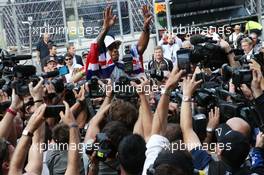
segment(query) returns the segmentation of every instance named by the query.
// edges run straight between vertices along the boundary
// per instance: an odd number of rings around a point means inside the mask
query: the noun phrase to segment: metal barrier
[[[48,32],[55,43],[59,45],[63,45],[66,43],[71,42],[78,43],[79,46],[86,42],[96,37],[100,32],[103,21],[103,13],[106,6],[110,4],[113,8],[113,13],[119,17],[115,25],[109,33],[116,36],[130,35],[134,36],[134,32],[138,32],[142,31],[143,23],[143,16],[141,10],[142,3],[150,6],[152,13],[153,11],[153,6],[151,0],[99,0],[95,1],[91,0],[39,0],[12,0],[0,8],[4,9],[0,13],[0,30],[0,34],[4,35],[5,46],[17,46],[19,52],[25,50],[31,53],[33,48],[35,47],[40,38],[41,34]],[[1,26],[1,20],[3,24]]]

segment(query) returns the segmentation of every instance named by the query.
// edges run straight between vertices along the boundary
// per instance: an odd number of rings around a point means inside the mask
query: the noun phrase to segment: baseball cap
[[[106,47],[107,48],[114,43],[119,44],[117,45],[121,45],[122,42],[120,40],[116,40],[113,36],[107,35],[104,40],[104,43]]]
[[[57,62],[56,58],[52,56],[48,56],[45,60],[45,64],[46,66],[49,62],[53,62],[57,63]]]
[[[225,124],[220,124],[218,128],[215,131],[217,142],[223,144],[222,157],[223,161],[224,161],[231,166],[237,168],[235,167],[240,167],[240,166],[245,160],[248,155],[250,149],[250,145],[248,139],[241,133],[237,131],[232,130],[228,125],[224,123]]]

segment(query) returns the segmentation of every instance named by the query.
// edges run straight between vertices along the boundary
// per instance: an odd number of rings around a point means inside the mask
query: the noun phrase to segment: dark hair
[[[115,99],[111,104],[111,106],[109,110],[109,115],[110,121],[119,121],[125,124],[130,131],[133,131],[134,126],[138,118],[138,111],[131,103],[120,99]]]
[[[126,136],[120,143],[118,149],[118,156],[120,163],[125,171],[127,173],[131,175],[134,174],[138,174],[142,173],[143,168],[146,157],[145,155],[146,149],[146,144],[144,140],[141,136],[136,134],[131,134],[133,135]]]
[[[194,170],[194,166],[192,161],[192,157],[190,153],[187,151],[183,151],[179,150],[173,151],[173,153],[167,150],[162,150],[158,155],[158,156],[155,161],[153,167],[154,171],[152,170],[154,175],[169,175],[173,174],[182,175],[193,175]]]
[[[105,133],[110,140],[111,142],[111,146],[112,152],[111,156],[113,159],[116,155],[120,141],[126,136],[130,134],[129,130],[127,128],[123,123],[117,121],[113,121],[108,123],[107,123],[103,129],[102,132]]]
[[[69,53],[67,52],[64,57],[64,59],[67,57],[73,58],[73,56]]]
[[[2,166],[3,162],[8,161],[9,161],[9,151],[8,147],[9,143],[5,140],[6,139],[0,138],[0,156],[1,154],[0,159],[0,175],[2,172]]]
[[[48,48],[49,50],[53,48],[53,47],[57,47],[57,45],[56,44],[50,43],[49,45],[48,43]]]
[[[52,136],[53,140],[57,143],[69,143],[69,126],[63,123],[61,123],[57,125],[53,128],[52,132]]]
[[[168,123],[165,134],[165,137],[171,142],[178,140],[184,139],[182,137],[182,132],[179,124],[173,123]]]

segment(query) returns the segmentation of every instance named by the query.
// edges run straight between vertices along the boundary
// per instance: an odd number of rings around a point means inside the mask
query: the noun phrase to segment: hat
[[[45,64],[46,66],[49,62],[53,62],[57,63],[57,62],[56,58],[52,56],[48,56],[45,60]]]
[[[222,153],[223,160],[231,166],[234,167],[238,167],[243,163],[247,156],[249,152],[250,146],[248,139],[241,133],[237,131],[232,130],[226,123],[219,125],[219,126],[215,131],[217,142],[220,143],[225,144],[221,146],[223,148]]]
[[[107,49],[111,44],[115,43],[119,45],[121,45],[122,42],[119,40],[115,40],[115,38],[113,36],[107,35],[104,40],[104,43]]]

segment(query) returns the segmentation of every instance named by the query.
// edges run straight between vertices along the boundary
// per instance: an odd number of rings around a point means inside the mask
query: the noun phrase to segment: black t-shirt
[[[158,62],[155,60],[154,59],[149,62],[148,65],[148,70],[152,70],[152,69],[156,70],[167,71],[172,71],[173,67],[173,63],[169,60],[165,58],[162,58],[164,59],[160,62]]]
[[[36,50],[40,52],[40,58],[41,60],[48,56],[49,55],[49,51],[48,44],[46,44],[43,40],[42,38],[38,43],[37,46]]]

